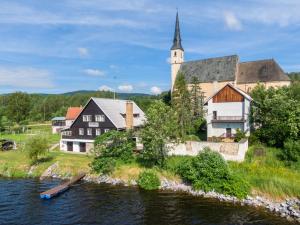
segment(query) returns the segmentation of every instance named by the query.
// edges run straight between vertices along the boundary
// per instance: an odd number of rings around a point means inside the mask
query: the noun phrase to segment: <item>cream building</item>
[[[197,77],[200,83],[200,86],[206,98],[212,95],[229,83],[245,92],[249,92],[259,83],[264,84],[267,88],[272,87],[279,87],[289,85],[291,83],[290,79],[274,59],[270,59],[247,62],[240,62],[239,57],[236,55],[226,56],[192,61],[184,62],[184,50],[181,43],[181,38],[178,14],[176,16],[175,32],[173,42],[171,49],[171,69],[172,91],[178,72],[181,72],[185,75],[187,83],[190,84],[193,77]]]

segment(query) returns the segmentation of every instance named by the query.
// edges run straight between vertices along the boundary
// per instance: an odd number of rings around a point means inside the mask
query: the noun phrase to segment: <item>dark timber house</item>
[[[134,129],[143,125],[145,118],[144,112],[132,101],[97,98],[91,98],[74,121],[69,128],[63,130],[60,143],[60,148],[62,151],[77,152],[83,152],[81,153],[89,152],[93,147],[93,143],[96,137],[111,130],[117,130],[122,131],[128,129]]]

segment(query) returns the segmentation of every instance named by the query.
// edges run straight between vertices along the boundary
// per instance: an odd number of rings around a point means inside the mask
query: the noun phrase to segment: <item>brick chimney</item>
[[[126,119],[125,117],[126,123],[126,129],[129,130],[133,128],[133,102],[131,101],[126,101]]]

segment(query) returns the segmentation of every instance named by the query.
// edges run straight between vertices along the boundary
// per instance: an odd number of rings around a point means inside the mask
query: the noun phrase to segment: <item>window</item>
[[[105,116],[103,115],[95,115],[95,121],[98,122],[104,122],[105,120]]]
[[[83,128],[79,128],[79,135],[84,135],[84,129]]]
[[[134,119],[135,118],[139,118],[140,115],[137,113],[135,114],[133,114]]]
[[[62,134],[64,136],[72,136],[72,131],[63,131]]]
[[[92,116],[90,115],[83,115],[83,122],[90,122],[92,120]]]
[[[97,136],[101,135],[101,131],[98,127],[96,130],[96,136]]]
[[[175,50],[174,55],[175,58],[177,56],[177,52]]]
[[[217,111],[213,111],[213,119],[216,120],[217,118]]]
[[[104,129],[105,134],[107,131],[108,133],[110,129]]]
[[[90,136],[92,135],[92,130],[93,129],[89,128],[87,130],[87,135],[91,135]]]

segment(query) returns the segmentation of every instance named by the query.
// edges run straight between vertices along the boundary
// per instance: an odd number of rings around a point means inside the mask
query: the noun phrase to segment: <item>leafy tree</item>
[[[13,121],[19,123],[22,121],[27,119],[31,108],[31,104],[30,97],[28,94],[20,92],[15,92],[9,96],[6,111],[7,109],[7,116]]]
[[[44,155],[45,155],[49,148],[49,143],[48,139],[44,136],[34,136],[28,140],[25,144],[25,151],[27,152],[28,156],[32,163],[33,164],[37,163],[40,157]]]
[[[282,150],[282,156],[284,160],[294,162],[300,162],[300,140],[296,141],[292,140],[286,140],[288,141],[284,142],[284,146]]]
[[[246,136],[245,132],[241,131],[239,128],[236,130],[236,134],[234,140],[235,142],[239,142],[241,140],[246,137]]]
[[[174,89],[172,95],[172,106],[173,108],[176,112],[177,118],[177,122],[179,126],[179,134],[181,139],[184,140],[187,134],[190,133],[192,125],[191,101],[190,94],[187,88],[187,84],[186,83],[184,74],[180,72],[177,76],[174,86]]]
[[[296,88],[292,86],[290,87],[285,87],[276,89],[272,88],[266,89],[262,85],[258,85],[252,92],[251,94],[254,100],[253,108],[252,106],[251,111],[251,119],[254,124],[258,129],[256,130],[256,134],[262,142],[266,143],[271,146],[282,147],[286,139],[299,140],[300,128],[300,102],[293,93],[292,88]]]
[[[153,165],[164,166],[167,155],[169,148],[167,144],[172,141],[176,140],[177,136],[178,126],[176,120],[176,116],[172,108],[166,105],[161,101],[155,101],[148,110],[146,114],[146,122],[143,129],[141,130],[141,134],[142,141],[144,148],[141,154],[141,158],[143,162],[149,165]]]

